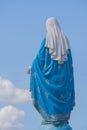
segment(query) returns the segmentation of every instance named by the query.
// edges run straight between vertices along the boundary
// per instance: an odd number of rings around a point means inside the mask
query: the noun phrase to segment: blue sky
[[[10,83],[10,87],[7,85],[9,92],[11,88],[11,90],[20,91],[19,95],[23,94],[21,90],[26,90],[24,89],[29,90],[29,75],[26,74],[26,69],[28,65],[31,65],[34,58],[37,53],[38,50],[41,42],[44,37],[45,37],[46,33],[45,23],[47,18],[53,16],[57,18],[59,22],[61,27],[69,39],[72,51],[74,68],[75,81],[76,99],[76,106],[73,111],[71,115],[70,123],[73,128],[73,130],[86,130],[87,128],[87,122],[86,124],[87,118],[87,100],[86,102],[87,96],[87,61],[87,7],[87,1],[85,0],[72,0],[74,1],[69,0],[63,1],[65,0],[46,0],[42,1],[38,0],[37,1],[31,0],[33,1],[25,0],[0,0],[0,76],[1,84],[0,88],[2,88],[5,81],[5,85]],[[6,112],[7,108],[8,109],[15,111],[17,110],[22,111],[20,115],[20,117],[21,117],[25,119],[24,124],[24,130],[31,130],[38,129],[39,126],[42,119],[40,115],[38,113],[34,108],[31,102],[28,101],[27,97],[24,97],[24,102],[22,98],[24,95],[22,97],[18,97],[19,101],[14,103],[14,100],[13,102],[8,99],[10,101],[8,102],[5,97],[5,103],[4,101],[0,101],[0,111],[3,110]],[[17,98],[18,94],[15,94],[14,98]],[[11,130],[15,130],[12,126]],[[20,120],[21,124],[24,121]],[[24,117],[23,113],[24,111],[25,115]],[[17,117],[18,121],[19,119],[17,115]],[[23,128],[21,126],[20,130]],[[8,130],[10,130],[11,129],[9,127]],[[12,86],[14,86],[13,88],[12,90]],[[27,91],[25,92],[27,95]],[[7,94],[7,89],[6,92]],[[7,114],[6,117],[8,116]],[[5,129],[4,127],[3,130]]]

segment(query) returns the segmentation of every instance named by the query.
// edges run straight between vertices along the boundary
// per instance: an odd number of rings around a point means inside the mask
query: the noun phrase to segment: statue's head
[[[55,17],[51,17],[47,19],[46,24],[46,29],[48,34],[49,32],[56,29],[57,28],[61,29],[60,28],[59,24],[56,18]]]

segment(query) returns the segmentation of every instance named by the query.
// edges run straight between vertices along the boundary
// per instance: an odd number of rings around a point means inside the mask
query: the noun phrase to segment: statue
[[[30,89],[33,101],[34,106],[39,113],[40,113],[43,118],[42,124],[40,128],[40,130],[71,130],[73,129],[69,126],[69,122],[71,111],[72,111],[75,104],[75,99],[74,82],[73,67],[71,51],[68,39],[67,38],[62,30],[59,25],[58,21],[53,17],[49,18],[48,18],[46,22],[46,28],[47,32],[46,36],[43,40],[41,44],[40,48],[37,55],[33,62],[31,68],[29,65],[28,72],[29,74],[30,72]]]

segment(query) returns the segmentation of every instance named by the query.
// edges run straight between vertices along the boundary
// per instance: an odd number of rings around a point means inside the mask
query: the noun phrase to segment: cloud
[[[10,105],[8,106],[6,106],[0,109],[0,130],[23,130],[24,126],[24,124],[25,112],[21,110],[19,110],[14,107]]]
[[[24,103],[30,101],[31,101],[31,94],[28,90],[17,88],[15,87],[13,83],[9,80],[4,79],[0,79],[0,102],[13,103]]]

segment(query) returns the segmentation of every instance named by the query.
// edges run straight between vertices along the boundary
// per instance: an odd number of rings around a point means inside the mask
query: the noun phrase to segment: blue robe
[[[54,126],[50,124],[51,125],[45,125],[39,126],[41,127],[37,130],[71,130],[73,129],[69,126],[70,125],[66,123],[58,127]]]
[[[49,52],[49,47],[48,49],[45,45],[46,43],[46,39],[44,39],[41,44],[41,45],[40,49],[33,62],[32,65],[30,80],[30,92],[31,90],[34,105],[37,110],[42,116],[44,120],[51,122],[62,122],[68,120],[69,120],[71,111],[72,110],[74,105],[75,105],[75,99],[74,84],[73,69],[71,52],[69,48],[68,53],[68,60],[62,64],[58,64],[58,61],[54,60],[52,60],[50,55]]]

